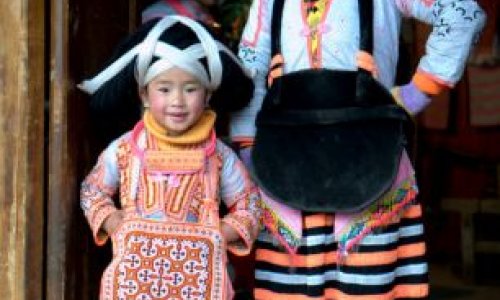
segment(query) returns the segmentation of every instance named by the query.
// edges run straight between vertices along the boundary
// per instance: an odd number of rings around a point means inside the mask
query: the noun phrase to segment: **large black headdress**
[[[248,72],[233,53],[208,29],[194,20],[181,16],[167,16],[159,20],[155,20],[145,23],[119,44],[108,64],[100,73],[93,78],[82,82],[78,87],[91,95],[91,110],[119,124],[112,125],[117,128],[129,129],[140,118],[141,106],[138,96],[138,88],[143,87],[158,74],[172,67],[178,67],[192,74],[207,88],[213,93],[209,105],[218,112],[230,112],[243,108],[250,101],[253,91],[253,83]]]

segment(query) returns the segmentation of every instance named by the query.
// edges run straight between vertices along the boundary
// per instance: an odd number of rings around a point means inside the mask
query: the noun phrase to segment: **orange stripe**
[[[195,175],[186,175],[181,177],[180,188],[175,189],[173,190],[178,190],[174,198],[167,199],[167,203],[171,203],[170,207],[169,212],[177,214],[184,206],[184,204],[191,196],[190,192],[186,193],[186,191],[191,191],[193,186],[195,183]]]
[[[333,216],[329,214],[315,214],[313,215],[309,215],[304,217],[304,222],[305,228],[312,228],[324,226],[329,226],[333,225]],[[415,204],[408,207],[405,211],[401,218],[409,219],[418,218],[422,216],[422,208],[420,204]],[[388,225],[398,223],[401,221],[396,219],[387,224]]]
[[[399,298],[420,298],[425,297],[429,295],[429,285],[427,284],[408,284],[404,285],[400,285],[396,286],[395,293],[396,291],[396,296]]]
[[[420,243],[411,244],[400,246],[397,248],[399,257],[404,258],[412,257],[417,256],[421,256],[425,254],[426,252],[426,246],[424,242],[418,242]]]
[[[369,253],[360,253],[354,252],[349,254],[346,258],[344,264],[347,266],[371,266],[389,264],[393,263],[398,260],[397,254],[397,250],[390,250],[388,251],[381,251]]]
[[[426,247],[424,242],[412,244],[401,246],[394,250],[373,252],[369,253],[360,253],[354,252],[349,254],[346,258],[344,264],[347,266],[355,266],[359,267],[364,266],[371,266],[389,264],[393,263],[399,258],[406,258],[424,255],[426,252]],[[299,267],[316,267],[327,264],[337,263],[337,251],[331,251],[322,253],[305,255],[298,254],[293,257],[288,254],[265,249],[257,249],[256,256],[257,260],[284,267],[290,266],[293,259],[293,265]]]
[[[336,251],[327,252],[318,254],[302,255],[298,254],[293,257],[286,253],[275,252],[275,251],[264,249],[257,249],[256,253],[257,261],[261,261],[270,263],[276,265],[285,267],[289,267],[291,265],[293,259],[293,265],[299,267],[307,266],[312,267],[320,266],[326,264],[336,263]]]
[[[315,214],[313,215],[309,215],[304,217],[304,222],[305,228],[311,228],[325,226],[332,226],[333,224],[333,216],[330,214]]]
[[[439,94],[446,89],[447,86],[443,83],[437,81],[436,78],[432,77],[431,75],[420,70],[418,70],[414,75],[412,80],[418,89],[423,92],[430,95],[437,95]]]
[[[336,289],[330,288],[329,288],[325,290],[325,296],[328,297],[324,299],[333,299],[354,300],[386,300],[395,299],[394,295],[395,293],[394,289],[384,294],[372,295],[374,294],[366,295],[352,295],[346,294]]]
[[[422,208],[420,204],[415,204],[410,206],[409,206],[404,213],[402,217],[403,218],[418,218],[422,216]]]

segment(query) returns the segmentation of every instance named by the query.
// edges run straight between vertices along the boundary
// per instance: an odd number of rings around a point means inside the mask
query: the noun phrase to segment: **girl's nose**
[[[184,100],[183,93],[181,89],[175,89],[175,91],[172,95],[172,97],[171,104],[177,106],[182,106],[184,102]]]

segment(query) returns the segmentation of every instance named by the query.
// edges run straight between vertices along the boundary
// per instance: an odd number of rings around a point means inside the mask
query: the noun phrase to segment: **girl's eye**
[[[185,89],[185,91],[189,93],[198,91],[199,89],[199,87],[197,86],[187,86]]]
[[[163,93],[167,93],[171,90],[167,87],[160,87],[158,90]]]

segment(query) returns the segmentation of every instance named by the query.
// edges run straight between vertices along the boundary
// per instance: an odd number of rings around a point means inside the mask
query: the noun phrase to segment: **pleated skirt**
[[[270,234],[265,231],[261,233],[256,243],[255,299],[270,300],[334,299],[377,300],[402,299],[427,299],[429,290],[428,281],[428,269],[421,208],[420,204],[413,204],[401,216],[388,225],[373,232],[362,239],[356,249],[344,257],[338,256],[337,243],[333,234],[334,215],[328,214],[303,214],[303,236],[301,244],[295,256],[289,255]]]

